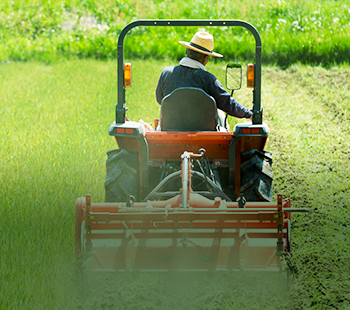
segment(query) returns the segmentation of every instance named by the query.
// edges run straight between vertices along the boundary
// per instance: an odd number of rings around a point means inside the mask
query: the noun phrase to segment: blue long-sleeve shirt
[[[213,74],[198,68],[192,68],[180,65],[176,66],[166,67],[162,72],[160,76],[156,90],[156,98],[158,103],[161,104],[163,98],[169,94],[174,90],[181,87],[194,87],[202,89],[208,94],[214,98],[216,102],[217,108],[222,110],[232,116],[239,118],[249,118],[252,116],[252,112],[241,104],[227,92],[219,81]]]

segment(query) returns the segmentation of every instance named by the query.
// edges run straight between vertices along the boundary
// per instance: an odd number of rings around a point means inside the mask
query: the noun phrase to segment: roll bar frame
[[[120,124],[125,123],[125,109],[126,111],[125,100],[124,73],[124,40],[127,33],[133,28],[141,26],[153,27],[186,26],[217,27],[241,27],[245,28],[251,32],[255,39],[255,83],[253,91],[253,124],[262,124],[261,92],[261,54],[262,44],[260,35],[256,28],[248,22],[240,20],[169,20],[164,19],[160,20],[139,20],[132,22],[125,26],[119,35],[118,42],[118,46],[117,87],[118,93],[117,98],[118,100],[116,106],[116,123]]]

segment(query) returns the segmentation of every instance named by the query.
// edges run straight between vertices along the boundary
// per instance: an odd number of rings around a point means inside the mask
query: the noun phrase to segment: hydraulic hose
[[[178,171],[172,173],[165,178],[149,193],[143,201],[144,202],[151,199],[158,191],[170,181],[178,177],[180,177],[181,173],[182,172]]]

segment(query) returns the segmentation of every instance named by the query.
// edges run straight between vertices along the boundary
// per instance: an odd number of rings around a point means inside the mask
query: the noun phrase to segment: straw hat
[[[213,36],[210,34],[206,32],[197,32],[192,39],[190,43],[183,41],[179,41],[179,43],[190,49],[208,55],[216,57],[223,57],[223,55],[213,52],[214,44]]]

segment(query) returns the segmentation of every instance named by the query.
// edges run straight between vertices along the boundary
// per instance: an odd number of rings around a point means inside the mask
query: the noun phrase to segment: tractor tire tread
[[[105,193],[105,202],[124,202],[127,200],[127,196],[131,195],[138,198],[139,196],[139,171],[138,153],[136,152],[127,151],[123,149],[122,150],[116,149],[118,150],[111,150],[107,152],[108,159],[106,161],[106,170]]]
[[[240,192],[243,194],[247,201],[272,201],[272,183],[273,179],[272,162],[272,154],[268,152],[256,150],[250,150],[241,154],[241,185]]]

